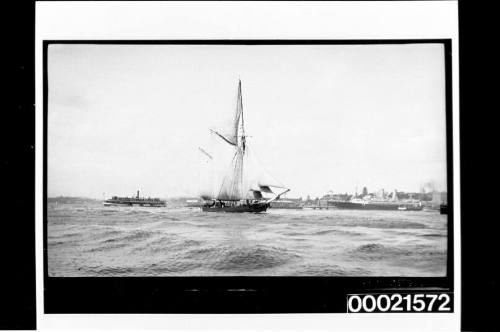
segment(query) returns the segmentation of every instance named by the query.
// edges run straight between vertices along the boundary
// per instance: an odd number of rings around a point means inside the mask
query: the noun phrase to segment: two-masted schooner
[[[265,212],[272,201],[278,200],[281,196],[290,190],[263,171],[257,167],[248,145],[244,122],[241,82],[239,79],[238,86],[235,115],[227,132],[210,129],[210,134],[217,138],[217,144],[223,145],[218,154],[206,151],[206,149],[198,148],[205,158],[205,162],[211,166],[211,171],[217,175],[210,184],[203,189],[199,196],[204,200],[201,210],[209,212]],[[272,194],[272,197],[264,197]],[[277,194],[272,190],[279,191]]]

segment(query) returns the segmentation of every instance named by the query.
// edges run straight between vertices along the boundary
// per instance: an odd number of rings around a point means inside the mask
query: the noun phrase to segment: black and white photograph
[[[53,42],[46,44],[46,266],[49,277],[203,277],[228,276],[403,277],[446,277],[449,272],[448,168],[447,159],[446,50],[444,42],[407,40],[403,42],[341,43],[257,43],[199,43],[159,41],[155,43],[85,42]]]
[[[45,331],[73,326],[87,330],[154,329],[184,330],[263,329],[410,330],[427,331],[459,329],[463,305],[461,183],[457,5],[454,1],[322,2],[64,2],[37,2],[35,40],[35,194],[36,326]]]

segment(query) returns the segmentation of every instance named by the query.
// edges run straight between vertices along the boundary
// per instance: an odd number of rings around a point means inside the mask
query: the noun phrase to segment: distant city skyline
[[[244,112],[249,144],[269,173],[292,190],[288,197],[321,197],[331,190],[336,193],[353,193],[365,186],[373,193],[381,189],[418,193],[422,186],[432,186],[438,191],[446,190],[446,166],[444,49],[441,44],[364,45],[272,45],[260,46],[230,45],[64,45],[49,45],[48,56],[48,196],[78,196],[95,198],[135,194],[138,189],[144,196],[161,197],[197,196],[200,182],[200,154],[197,148],[206,145],[209,128],[216,128],[230,120],[234,112],[237,80],[242,79]]]
[[[321,198],[325,196],[332,195],[342,195],[355,196],[357,192],[340,192],[329,190],[319,195],[313,195],[309,194],[303,195],[295,195],[285,194],[281,197],[284,199],[288,198],[293,199],[300,199],[298,198],[307,199],[308,196],[311,199]],[[200,198],[199,195],[175,195],[165,196],[159,197],[169,199]],[[67,197],[79,197],[84,198],[99,199],[103,197],[95,196],[96,197],[81,195],[83,196],[73,195],[49,195],[48,198]],[[376,195],[382,190],[384,190],[386,196],[391,196],[394,190],[390,191],[383,189],[385,188],[381,188],[376,190],[369,190],[367,194],[370,195]],[[110,194],[106,196],[107,198],[112,196],[125,197],[135,197],[137,193],[137,189],[135,192],[121,195],[115,194]],[[443,189],[443,190],[425,191],[425,194],[440,193],[447,193],[447,189]],[[419,191],[403,191],[397,190],[398,194],[401,193],[407,194],[422,193]],[[151,195],[143,194],[139,189],[140,197],[151,197]],[[362,197],[362,193],[358,191],[357,195]]]

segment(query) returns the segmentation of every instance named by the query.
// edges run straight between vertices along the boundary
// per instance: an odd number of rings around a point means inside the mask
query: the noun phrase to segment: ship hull
[[[102,203],[105,206],[132,206],[151,207],[165,207],[166,205],[167,204],[155,203],[141,203],[117,202],[108,202],[106,201]]]
[[[401,204],[379,203],[368,203],[362,204],[364,203],[350,202],[329,202],[329,205],[338,209],[345,209],[368,210],[378,210],[411,211],[419,211],[423,209],[423,206],[407,204]]]
[[[279,207],[274,206],[270,206],[270,209],[276,210],[280,209],[295,210],[301,210],[304,208],[300,206],[296,207],[279,206]]]
[[[203,206],[204,206],[205,203],[201,202],[187,202],[185,206],[189,208],[199,208]]]
[[[270,205],[266,203],[259,203],[257,204],[247,204],[232,206],[210,206],[206,205],[202,206],[202,211],[207,212],[219,212],[240,213],[246,213],[244,212],[256,213],[265,212]]]

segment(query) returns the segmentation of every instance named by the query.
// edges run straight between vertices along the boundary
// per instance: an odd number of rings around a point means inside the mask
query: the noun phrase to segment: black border
[[[496,205],[491,208],[482,208],[483,198],[496,197],[498,193],[497,179],[498,175],[497,148],[492,154],[492,144],[498,143],[498,123],[496,113],[491,106],[497,104],[498,84],[494,83],[498,66],[498,58],[495,45],[490,42],[496,37],[494,32],[496,23],[492,16],[497,14],[492,3],[485,1],[469,1],[459,0],[458,4],[459,18],[459,98],[460,110],[459,114],[460,134],[460,202],[461,250],[457,253],[461,258],[461,331],[498,331],[498,299],[500,295],[500,286],[497,260],[499,226]]]
[[[43,47],[43,122],[44,135],[43,150],[43,198],[44,202],[43,221],[44,273],[44,295],[45,313],[333,313],[346,313],[346,295],[352,293],[375,292],[413,292],[437,290],[452,293],[454,289],[453,203],[452,96],[451,39],[396,39],[364,40],[358,40],[43,40]],[[448,206],[448,245],[447,276],[443,277],[182,277],[87,277],[49,277],[47,265],[47,135],[48,89],[47,53],[49,44],[77,44],[166,45],[352,45],[375,44],[427,44],[440,43],[444,45],[445,71]]]
[[[36,316],[35,215],[35,38],[35,10],[34,2],[22,1],[13,1],[2,11],[6,14],[3,21],[5,32],[15,26],[15,33],[4,33],[2,42],[6,51],[2,52],[3,62],[2,117],[0,121],[0,140],[2,144],[2,152],[0,156],[0,174],[2,186],[0,194],[3,207],[1,220],[2,226],[0,233],[0,277],[2,288],[0,299],[0,329],[12,330],[17,329],[36,329]]]

